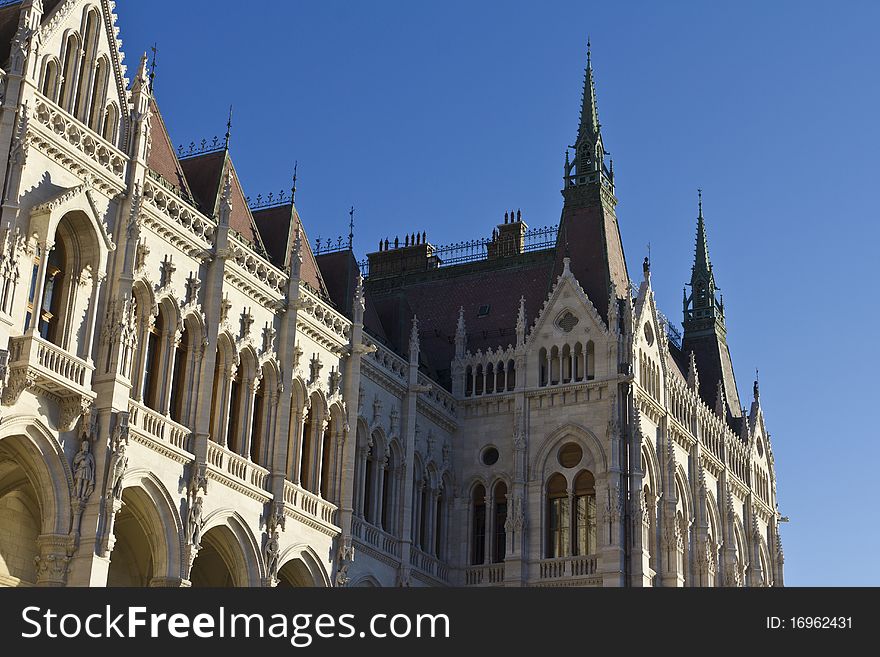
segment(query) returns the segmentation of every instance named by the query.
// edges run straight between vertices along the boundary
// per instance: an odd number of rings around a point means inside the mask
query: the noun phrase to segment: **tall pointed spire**
[[[584,75],[584,84],[578,134],[578,141],[586,134],[590,136],[594,139],[599,135],[600,125],[598,115],[598,111],[593,73],[591,62],[591,44],[588,36],[587,47],[587,63]]]
[[[227,129],[225,135],[225,149],[228,150],[231,136],[232,123],[233,115],[233,105],[230,105],[227,125]]]
[[[697,278],[703,280],[714,288],[715,284],[708,249],[708,243],[702,205],[702,189],[698,189],[698,214],[697,231],[695,253],[695,259],[692,271],[692,285]]]

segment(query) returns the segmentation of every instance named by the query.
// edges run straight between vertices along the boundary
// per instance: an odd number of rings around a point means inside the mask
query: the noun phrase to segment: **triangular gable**
[[[570,269],[568,257],[566,258],[563,269],[537,316],[526,340],[527,345],[533,345],[542,329],[549,323],[553,323],[559,314],[564,311],[563,305],[571,306],[570,302],[563,303],[563,297],[566,291],[571,292],[574,302],[580,304],[595,327],[603,334],[608,335],[608,328],[595,306],[584,291]]]

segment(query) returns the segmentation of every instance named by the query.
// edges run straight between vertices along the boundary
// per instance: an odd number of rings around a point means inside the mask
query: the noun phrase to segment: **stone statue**
[[[73,462],[75,497],[81,501],[86,501],[94,489],[95,477],[95,461],[93,456],[90,451],[90,442],[84,437],[82,440],[80,449],[75,456]]]
[[[345,587],[349,583],[350,578],[347,574],[350,567],[354,559],[354,546],[350,543],[343,543],[339,546],[338,553],[338,567],[335,579],[335,587]]]
[[[201,548],[200,541],[203,523],[202,512],[202,498],[196,496],[190,506],[187,521],[187,532],[188,542],[193,546],[197,548]]]
[[[267,566],[267,572],[270,579],[277,580],[278,570],[279,550],[279,536],[276,529],[269,537],[265,549],[265,554]]]
[[[126,445],[122,442],[113,456],[113,461],[111,469],[111,488],[113,499],[120,500],[122,496],[122,480],[128,465],[128,457],[126,454]]]

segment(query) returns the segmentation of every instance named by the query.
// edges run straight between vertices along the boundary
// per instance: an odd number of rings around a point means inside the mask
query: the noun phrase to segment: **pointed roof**
[[[150,108],[152,116],[151,127],[151,146],[147,164],[152,171],[158,174],[165,180],[180,190],[183,197],[189,199],[193,198],[189,187],[183,169],[175,151],[164,121],[155,98],[150,98]]]
[[[702,195],[701,190],[698,190],[699,197],[698,206],[698,211],[697,232],[695,246],[695,255],[694,264],[692,268],[692,284],[702,279],[709,281],[711,287],[714,287],[715,283],[709,254],[707,236],[704,218],[702,208]]]
[[[231,191],[232,211],[230,218],[230,228],[237,232],[247,242],[259,250],[266,251],[259,234],[228,150],[223,149],[179,160],[194,200],[199,208],[210,217],[216,217],[219,211],[219,204],[222,193],[222,182],[229,169],[232,175],[232,187]]]
[[[591,48],[589,38],[587,44],[587,63],[584,75],[584,86],[582,94],[582,103],[579,122],[578,136],[578,140],[586,134],[594,137],[598,135],[600,130],[600,125],[598,117],[598,111],[593,73],[591,62]]]
[[[300,278],[324,298],[329,298],[326,286],[309,242],[305,228],[292,202],[271,207],[259,209],[253,212],[253,219],[262,241],[266,246],[270,261],[279,268],[288,267],[297,229],[301,230],[302,254],[302,263]]]

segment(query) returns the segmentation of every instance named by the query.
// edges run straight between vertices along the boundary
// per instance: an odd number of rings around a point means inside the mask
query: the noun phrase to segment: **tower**
[[[697,369],[700,374],[699,390],[701,398],[711,407],[715,407],[719,393],[719,383],[723,393],[727,413],[732,417],[741,417],[741,410],[729,348],[726,339],[726,331],[723,302],[718,300],[717,293],[721,290],[717,287],[709,255],[707,235],[702,206],[702,193],[699,189],[697,228],[694,262],[690,284],[691,290],[690,296],[686,293],[683,301],[684,323],[683,350],[685,354],[694,353]]]
[[[621,238],[615,210],[617,200],[614,194],[613,167],[609,169],[605,163],[606,152],[601,132],[591,60],[590,44],[588,40],[585,75],[579,125],[572,161],[567,150],[564,169],[563,208],[558,237],[555,275],[562,273],[564,257],[571,257],[571,270],[603,318],[607,320],[609,297],[613,285],[621,295],[630,288]]]

